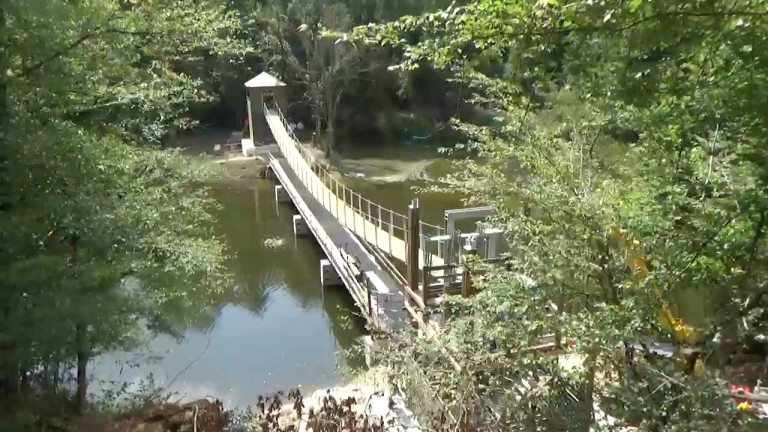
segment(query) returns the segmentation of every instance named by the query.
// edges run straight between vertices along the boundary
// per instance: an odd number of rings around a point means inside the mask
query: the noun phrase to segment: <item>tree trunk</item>
[[[587,422],[591,425],[595,424],[594,401],[595,380],[596,372],[596,362],[598,350],[599,349],[592,347],[589,352],[585,362],[586,370],[584,404],[588,414]]]
[[[7,18],[6,16],[7,0],[0,0],[0,212],[8,211],[11,206],[10,169],[10,147],[11,107],[9,100],[8,77],[9,60],[8,53],[10,45],[8,36],[10,33],[7,28]]]
[[[335,147],[335,132],[333,127],[329,122],[329,126],[326,132],[325,147],[325,151],[326,157],[330,157]]]
[[[20,374],[19,387],[19,394],[22,400],[27,397],[30,393],[29,368],[24,368],[20,369],[19,374]]]
[[[77,316],[75,320],[75,339],[77,363],[77,387],[75,399],[75,409],[78,414],[82,414],[85,406],[87,391],[87,364],[89,356],[89,349],[87,337],[87,327],[82,317]],[[78,276],[78,242],[79,238],[77,233],[72,233],[70,240],[70,266],[72,270],[72,277],[76,280]]]
[[[331,153],[334,151],[335,145],[335,110],[333,104],[333,100],[329,99],[327,94],[326,97],[326,103],[324,115],[325,119],[326,126],[325,137],[325,153],[326,157],[330,157]]]
[[[755,261],[759,254],[760,248],[760,243],[765,231],[766,220],[768,212],[764,211],[760,213],[760,217],[755,227],[755,230],[751,246],[749,259],[747,263],[744,276],[745,284],[750,284]],[[766,293],[767,289],[761,287],[758,291],[750,295],[744,307],[743,307],[741,315],[743,316],[747,315],[750,311],[760,305],[762,298]]]
[[[56,360],[53,365],[52,389],[52,392],[55,396],[58,392],[60,376],[60,363]]]
[[[87,365],[89,354],[87,337],[85,325],[81,322],[76,325],[77,362],[77,388],[75,406],[78,414],[82,414],[85,406],[87,391]]]

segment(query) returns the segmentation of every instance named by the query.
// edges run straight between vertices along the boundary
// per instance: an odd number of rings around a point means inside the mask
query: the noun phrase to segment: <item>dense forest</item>
[[[58,2],[42,1],[4,1],[0,9],[2,28],[2,82],[0,86],[2,133],[0,224],[0,297],[2,326],[0,384],[4,413],[20,413],[19,406],[41,396],[73,400],[73,411],[85,410],[88,360],[97,353],[132,345],[140,325],[162,325],[164,311],[191,306],[203,307],[201,291],[216,292],[228,282],[222,267],[223,247],[212,231],[214,202],[207,195],[207,180],[217,175],[200,161],[183,159],[177,151],[161,151],[158,146],[171,127],[184,127],[187,106],[209,99],[197,80],[176,70],[176,65],[191,60],[198,49],[235,55],[245,50],[226,38],[240,24],[233,13],[196,2],[179,3],[174,9],[161,2],[124,3],[108,1]],[[59,405],[48,403],[55,412]]]
[[[191,115],[205,125],[242,128],[245,112],[242,84],[260,70],[267,70],[288,84],[291,104],[287,114],[294,119],[315,127],[330,148],[337,142],[353,145],[374,145],[384,142],[397,142],[424,136],[444,138],[449,130],[444,125],[460,108],[459,86],[450,82],[450,74],[425,63],[424,67],[405,75],[393,73],[389,68],[399,63],[400,53],[389,46],[358,44],[342,37],[353,28],[365,24],[391,21],[404,15],[412,15],[446,7],[452,3],[446,0],[418,1],[342,1],[329,4],[324,1],[274,1],[232,3],[231,7],[239,11],[243,28],[240,41],[253,49],[247,55],[234,61],[230,56],[205,55],[200,61],[187,65],[190,75],[199,77],[210,94],[215,95],[215,102],[194,106]]]
[[[446,304],[455,312],[438,337],[410,332],[392,342],[385,358],[395,384],[405,388],[423,422],[439,430],[596,430],[630,426],[645,430],[758,430],[754,405],[733,403],[731,383],[752,385],[767,377],[768,328],[768,1],[764,0],[422,0],[323,1],[319,0],[0,0],[0,371],[0,429],[45,429],[45,414],[87,411],[87,363],[94,355],[134,345],[139,327],[165,328],[167,315],[184,308],[200,309],[231,282],[223,266],[226,252],[213,228],[216,206],[207,189],[219,173],[204,162],[167,147],[172,136],[191,128],[224,127],[239,129],[245,120],[243,82],[265,69],[290,85],[290,116],[315,128],[325,152],[423,136],[450,137],[460,169],[430,187],[467,196],[467,204],[491,205],[511,247],[504,260],[477,282],[478,295]],[[534,352],[542,337],[553,334],[574,365]],[[659,340],[673,347],[667,356],[651,349]]]
[[[462,312],[437,339],[415,335],[391,351],[394,376],[409,388],[439,387],[437,394],[425,389],[417,398],[440,425],[449,420],[495,430],[575,430],[635,426],[643,430],[743,430],[751,420],[752,404],[730,398],[728,385],[752,386],[765,379],[768,264],[766,228],[768,197],[768,115],[768,50],[768,3],[764,1],[511,1],[487,0],[356,31],[361,39],[402,49],[400,70],[409,71],[425,62],[456,75],[470,90],[473,105],[495,112],[500,125],[485,127],[458,119],[453,124],[470,138],[466,145],[476,154],[436,188],[464,192],[471,203],[492,205],[512,247],[503,265],[492,268],[476,298],[455,304]],[[575,365],[532,352],[545,335],[553,335]],[[670,344],[666,354],[654,348],[660,341]]]

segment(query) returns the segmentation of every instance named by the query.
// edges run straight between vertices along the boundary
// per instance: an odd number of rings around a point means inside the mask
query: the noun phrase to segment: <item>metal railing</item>
[[[366,241],[392,256],[404,260],[405,252],[404,242],[407,237],[407,216],[382,206],[362,196],[346,186],[331,173],[317,162],[307,150],[300,145],[299,141],[287,125],[287,121],[278,106],[270,108],[265,104],[263,108],[265,117],[278,145],[287,161],[301,181],[318,201],[338,220]],[[432,256],[441,256],[444,248],[441,242],[431,242],[427,239],[444,235],[445,230],[441,227],[420,221],[419,226],[421,243],[420,247],[425,264],[432,262]],[[272,123],[275,113],[281,124],[277,125]]]
[[[342,278],[346,281],[354,300],[358,303],[362,310],[368,317],[370,322],[375,330],[384,331],[391,326],[385,313],[384,308],[390,301],[386,294],[371,292],[371,288],[361,264],[358,258],[348,252],[348,245],[338,246],[331,239],[317,220],[309,217],[310,210],[300,198],[297,192],[289,182],[283,182],[287,192],[292,198],[294,203],[310,229]],[[275,174],[280,178],[285,174],[280,166],[275,166]]]

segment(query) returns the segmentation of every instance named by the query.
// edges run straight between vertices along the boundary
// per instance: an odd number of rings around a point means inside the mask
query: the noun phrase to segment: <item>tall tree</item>
[[[397,345],[394,363],[399,378],[417,376],[437,385],[456,421],[479,421],[498,430],[576,427],[576,418],[586,425],[614,422],[654,430],[717,430],[741,427],[751,416],[736,414],[723,378],[750,383],[735,366],[745,354],[766,355],[765,292],[768,283],[765,218],[768,165],[765,151],[768,57],[758,47],[768,42],[768,3],[762,0],[716,1],[679,0],[662,2],[520,1],[481,0],[466,6],[357,31],[371,42],[398,45],[405,51],[403,70],[417,67],[424,61],[455,72],[473,90],[472,103],[497,113],[501,124],[490,128],[456,122],[469,138],[476,157],[463,162],[459,173],[444,180],[443,189],[463,191],[471,203],[491,205],[498,211],[494,221],[505,229],[511,249],[502,268],[494,268],[482,294],[462,304],[469,312],[452,320],[443,338]],[[563,346],[569,345],[565,363],[529,352],[547,334],[564,335]],[[648,347],[657,340],[670,342],[683,365],[654,356]],[[449,367],[407,368],[411,362],[450,365],[443,352],[451,353],[461,366],[459,374]],[[424,34],[418,44],[408,45],[406,34]],[[445,416],[445,406],[429,407]],[[489,61],[505,67],[489,69]]]
[[[318,129],[324,133],[324,145],[326,154],[329,155],[336,150],[337,117],[343,94],[362,72],[362,53],[338,33],[322,29],[313,30],[309,28],[303,28],[300,32],[306,58],[303,66],[293,56],[291,63],[302,78],[307,90],[305,95],[308,103],[313,109]]]
[[[396,75],[386,68],[397,61],[397,53],[387,48],[356,44],[345,38],[343,33],[355,25],[366,24],[371,21],[385,21],[404,15],[432,10],[451,3],[444,1],[399,1],[394,3],[378,1],[341,1],[330,3],[314,0],[294,0],[290,1],[268,1],[257,14],[267,31],[268,50],[272,55],[266,62],[296,91],[296,98],[303,101],[297,104],[311,112],[312,122],[323,138],[326,152],[335,151],[338,143],[351,133],[364,131],[367,142],[373,139],[370,132],[378,132],[378,137],[391,135],[389,129],[399,129],[398,124],[402,122],[398,111],[406,105],[405,101],[413,92],[399,90],[406,85],[399,82]],[[436,85],[424,90],[424,94],[445,92],[449,85]],[[367,106],[376,102],[377,110],[359,110],[360,106]],[[303,111],[294,107],[293,112],[299,116]],[[440,78],[439,84],[445,84],[445,80]]]
[[[15,392],[20,383],[35,381],[39,389],[57,381],[59,368],[77,366],[76,406],[85,407],[87,360],[100,351],[128,346],[141,321],[156,321],[166,305],[202,306],[203,293],[217,290],[227,281],[222,267],[223,247],[212,231],[214,203],[208,196],[206,182],[213,172],[200,161],[182,157],[178,152],[156,150],[170,129],[189,125],[183,114],[190,103],[207,100],[199,82],[178,71],[180,66],[207,52],[243,52],[228,36],[239,27],[239,19],[213,1],[138,1],[126,3],[102,0],[80,2],[4,0],[4,35],[4,73],[3,138],[13,176],[8,178],[5,159],[1,176],[13,198],[0,221],[0,287],[3,362],[0,368],[5,394]]]
[[[303,100],[311,109],[317,130],[323,134],[325,151],[328,155],[335,150],[338,110],[344,93],[361,73],[364,66],[362,52],[349,42],[341,31],[349,30],[352,24],[347,8],[343,3],[324,5],[314,2],[305,2],[295,1],[286,6],[287,16],[283,16],[278,9],[274,9],[273,35],[270,39],[273,45],[273,52],[280,58],[276,62],[284,67],[284,72],[292,83],[298,84],[304,91]]]

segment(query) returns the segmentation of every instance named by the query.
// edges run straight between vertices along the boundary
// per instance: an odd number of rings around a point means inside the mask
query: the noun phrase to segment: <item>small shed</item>
[[[287,97],[286,84],[275,77],[265,72],[263,72],[246,82],[249,126],[251,144],[266,141],[270,136],[269,129],[263,114],[263,106],[266,105],[271,108],[276,105],[283,113],[285,113]]]

